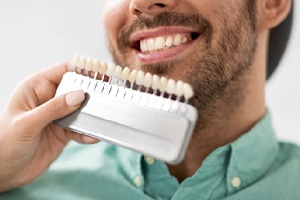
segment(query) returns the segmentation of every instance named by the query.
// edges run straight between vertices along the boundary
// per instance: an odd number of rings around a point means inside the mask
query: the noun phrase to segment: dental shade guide
[[[183,159],[197,120],[198,115],[196,109],[192,106],[188,104],[188,100],[193,96],[193,91],[191,86],[187,83],[150,74],[134,70],[130,71],[126,66],[124,69],[118,66],[97,60],[87,59],[83,56],[75,55],[72,62],[75,71],[65,73],[57,90],[56,96],[80,89],[85,92],[86,98],[79,110],[65,117],[54,121],[53,123],[81,134],[84,134],[123,147],[130,149],[155,158],[171,164],[177,164]],[[126,88],[126,82],[130,82],[130,87]],[[99,74],[102,75],[100,80],[96,79]],[[84,72],[87,72],[88,76],[84,76]],[[184,102],[180,101],[184,98]]]

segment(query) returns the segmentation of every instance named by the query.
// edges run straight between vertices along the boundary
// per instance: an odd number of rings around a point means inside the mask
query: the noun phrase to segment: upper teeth
[[[191,36],[190,36],[187,34],[174,34],[172,35],[160,36],[153,38],[149,38],[140,40],[140,50],[143,52],[151,52],[167,48],[179,46],[181,44],[186,43],[191,40]]]
[[[146,88],[150,88],[150,87],[154,90],[160,90],[160,92],[164,93],[166,92],[171,95],[175,95],[179,97],[183,96],[186,101],[191,98],[194,94],[192,87],[187,83],[180,81],[180,80],[176,82],[172,79],[168,79],[164,77],[160,77],[156,75],[152,75],[149,73],[144,74],[144,72],[134,70],[130,71],[128,67],[123,68],[119,66],[112,64],[108,64],[105,62],[101,62],[98,60],[93,60],[89,58],[87,60],[84,56],[74,55],[72,62],[73,67],[78,68],[91,72],[99,73],[110,77],[114,77],[122,80],[131,82],[132,84],[135,83],[140,86],[144,86]]]

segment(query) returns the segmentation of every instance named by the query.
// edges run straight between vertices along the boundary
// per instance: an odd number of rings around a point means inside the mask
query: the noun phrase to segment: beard
[[[257,33],[256,20],[256,7],[255,0],[245,1],[244,10],[235,10],[235,13],[228,13],[228,16],[221,15],[219,20],[225,24],[219,28],[214,27],[210,21],[198,13],[188,14],[184,14],[171,12],[161,13],[152,18],[138,17],[129,27],[125,27],[121,30],[117,40],[117,49],[112,49],[112,45],[109,46],[115,62],[122,66],[128,66],[134,69],[134,63],[127,52],[130,45],[129,39],[131,34],[136,31],[145,28],[149,29],[164,26],[185,26],[197,30],[201,33],[198,37],[202,37],[203,41],[199,47],[199,50],[186,57],[170,61],[166,61],[158,63],[140,65],[142,70],[154,74],[167,76],[171,76],[173,70],[184,71],[180,77],[183,81],[190,83],[194,89],[195,95],[189,102],[197,108],[200,113],[209,107],[213,107],[214,103],[219,99],[226,99],[226,101],[232,101],[240,92],[237,90],[242,90],[242,86],[236,87],[236,82],[250,67],[252,63],[256,48]],[[235,85],[233,89],[227,89],[231,85]],[[231,92],[229,94],[225,93],[226,89]]]

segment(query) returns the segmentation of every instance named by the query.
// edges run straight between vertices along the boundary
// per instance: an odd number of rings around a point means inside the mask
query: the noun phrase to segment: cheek
[[[127,16],[129,12],[129,8],[128,4],[129,4],[127,0],[107,0],[105,6],[103,17],[103,21],[105,30],[110,41],[116,41],[119,32],[122,27],[126,22],[127,20]]]

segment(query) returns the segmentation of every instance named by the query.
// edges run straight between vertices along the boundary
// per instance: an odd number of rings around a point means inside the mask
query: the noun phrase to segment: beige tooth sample
[[[176,85],[174,80],[173,79],[169,79],[167,85],[167,89],[166,90],[168,94],[174,94],[176,90]]]
[[[176,34],[174,38],[174,42],[173,40],[174,46],[177,46],[181,44],[181,38],[180,34]]]
[[[173,38],[170,36],[169,36],[166,41],[165,44],[165,46],[170,47],[173,45]]]
[[[149,88],[150,88],[150,87],[152,83],[152,79],[153,81],[152,73],[151,75],[148,71],[148,73],[146,73],[144,81],[144,87]]]
[[[92,71],[97,72],[99,72],[101,67],[101,62],[97,59],[93,61],[93,64]]]
[[[127,67],[125,67],[122,72],[120,77],[123,81],[128,80],[130,73],[130,69]]]
[[[184,85],[183,81],[180,80],[176,82],[176,86],[175,93],[178,97],[181,97],[182,96],[184,92],[183,91],[183,83]]]
[[[144,80],[145,76],[143,72],[141,71],[140,71],[137,73],[136,84],[140,86],[144,84]]]
[[[168,81],[165,77],[161,77],[160,80],[159,86],[159,90],[163,93],[166,91],[167,87]]]
[[[85,69],[86,62],[86,58],[83,56],[81,56],[79,60],[78,65],[77,67],[81,69]]]
[[[186,83],[183,84],[183,89],[185,101],[187,101],[192,97],[194,96],[194,93],[192,88],[190,84]]]
[[[148,51],[152,51],[155,50],[155,43],[154,39],[148,39],[147,42],[147,47]]]
[[[100,67],[99,71],[102,75],[106,74],[106,73],[108,66],[106,62],[104,62],[100,65],[102,66]]]
[[[116,66],[114,64],[110,63],[107,69],[106,74],[106,75],[110,77],[113,76]]]
[[[122,71],[122,67],[118,66],[115,68],[115,70],[113,76],[118,79],[120,79]]]
[[[157,38],[156,37],[155,48],[159,50],[159,49],[163,49],[165,46],[165,41],[164,37],[161,36]]]
[[[88,71],[91,71],[93,67],[93,60],[90,58],[89,57],[86,61],[85,69]]]
[[[160,81],[160,77],[159,76],[155,74],[155,76],[154,74],[152,78],[152,82],[151,86],[153,90],[155,90],[159,89]]]
[[[80,59],[80,56],[77,54],[76,53],[73,57],[72,61],[72,65],[73,67],[77,67]]]
[[[128,79],[131,83],[134,83],[136,80],[137,76],[137,72],[138,71],[134,70],[132,71],[131,72],[129,76]]]

